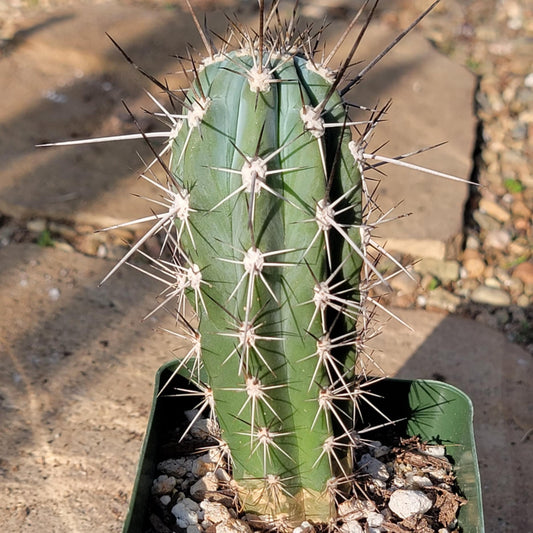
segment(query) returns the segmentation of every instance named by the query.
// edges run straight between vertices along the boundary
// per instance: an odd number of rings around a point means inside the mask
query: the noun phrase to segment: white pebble
[[[186,474],[188,470],[184,459],[183,458],[179,459],[169,459],[158,463],[157,468],[158,471],[164,474],[171,475],[177,478],[182,478]]]
[[[362,527],[357,520],[351,520],[350,521],[343,523],[339,529],[340,533],[364,533],[364,531]]]
[[[190,525],[194,525],[198,524],[198,511],[200,511],[200,506],[195,502],[188,498],[186,498],[176,504],[171,510],[172,514],[176,517],[176,524],[181,528],[186,529]]]
[[[171,497],[168,495],[166,494],[160,497],[160,502],[164,505],[166,506],[167,505],[171,502]]]
[[[484,244],[485,248],[492,248],[497,250],[504,251],[511,242],[511,237],[508,231],[502,230],[494,230],[487,232],[485,237]]]
[[[375,512],[368,514],[367,521],[367,525],[371,528],[379,528],[382,524],[384,520],[384,518],[382,514]]]
[[[445,447],[441,445],[430,445],[432,446],[427,446],[424,452],[427,455],[434,457],[444,457],[445,455]]]
[[[52,301],[56,301],[59,299],[60,295],[60,290],[57,288],[51,288],[48,292],[48,294],[50,298]]]
[[[176,480],[173,476],[161,475],[153,481],[152,489],[152,493],[160,495],[169,493],[175,488],[176,484]]]
[[[421,476],[413,475],[410,480],[414,486],[422,488],[425,487],[429,487],[433,486],[433,484],[429,478],[425,476]]]
[[[228,520],[232,518],[230,513],[228,509],[221,503],[204,500],[199,504],[204,513],[204,519],[212,524],[217,524]]]
[[[392,493],[388,505],[392,512],[402,519],[404,519],[417,514],[423,514],[430,510],[433,504],[431,500],[423,493],[419,491],[407,490],[399,489]]]
[[[309,522],[305,521],[298,526],[294,528],[293,533],[314,533],[315,529],[314,528]]]
[[[385,464],[371,456],[370,454],[364,454],[358,463],[358,465],[362,472],[368,474],[375,480],[385,481],[389,479],[389,474],[385,465]]]
[[[396,488],[404,488],[405,486],[405,479],[401,477],[395,476],[392,481],[392,486]]]

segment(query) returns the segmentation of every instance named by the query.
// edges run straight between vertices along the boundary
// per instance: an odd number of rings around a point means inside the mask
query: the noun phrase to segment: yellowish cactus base
[[[330,492],[326,490],[322,492],[304,489],[294,495],[290,494],[283,486],[281,480],[267,477],[263,480],[241,480],[237,488],[240,502],[247,513],[256,514],[261,520],[269,523],[282,530],[291,530],[305,521],[313,523],[328,523],[335,514],[335,503]]]

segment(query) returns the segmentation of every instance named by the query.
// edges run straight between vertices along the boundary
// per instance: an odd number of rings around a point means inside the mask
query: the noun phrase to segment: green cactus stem
[[[190,198],[191,211],[186,220],[188,231],[182,231],[178,249],[183,263],[198,270],[202,278],[198,290],[187,289],[198,317],[202,360],[223,437],[231,452],[233,473],[246,509],[299,520],[328,518],[333,511],[328,486],[336,476],[350,472],[346,453],[333,442],[337,425],[348,435],[351,420],[337,407],[337,401],[351,396],[351,369],[344,366],[346,346],[354,342],[341,313],[328,309],[328,286],[322,286],[322,301],[318,301],[320,285],[336,269],[334,281],[343,280],[341,302],[357,290],[361,260],[351,247],[360,247],[358,227],[361,223],[361,180],[348,145],[351,139],[344,106],[338,94],[328,95],[333,82],[317,73],[311,62],[299,55],[274,49],[262,54],[245,49],[223,55],[202,66],[189,93],[183,125],[172,145],[171,170],[182,198]],[[344,244],[330,224],[341,224],[352,245]],[[347,224],[335,219],[335,210],[340,210]]]

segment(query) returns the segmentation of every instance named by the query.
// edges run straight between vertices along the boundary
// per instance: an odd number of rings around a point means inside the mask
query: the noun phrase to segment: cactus
[[[188,277],[186,291],[198,317],[198,333],[201,338],[201,361],[223,438],[231,453],[233,472],[245,508],[265,514],[288,515],[298,520],[329,517],[328,485],[341,467],[347,476],[350,468],[342,466],[347,454],[334,444],[334,425],[340,425],[349,444],[351,421],[338,404],[347,402],[354,395],[351,359],[345,352],[354,343],[353,316],[356,308],[361,260],[361,179],[348,146],[351,140],[341,99],[337,94],[327,95],[333,83],[314,69],[310,60],[281,50],[258,55],[251,44],[242,50],[222,55],[202,67],[188,96],[187,117],[173,142],[170,168],[178,200],[185,206],[175,241],[179,255],[178,270]],[[331,287],[336,287],[338,302],[333,305]],[[337,128],[324,129],[324,123],[336,124]],[[339,219],[333,216],[335,209],[343,214]]]
[[[352,405],[358,392],[353,367],[357,332],[355,324],[360,303],[359,276],[363,257],[361,191],[361,174],[352,154],[351,137],[346,108],[335,88],[338,78],[294,47],[292,35],[264,33],[257,40],[245,35],[237,51],[218,53],[209,46],[209,56],[195,71],[194,83],[187,93],[181,125],[172,142],[169,177],[175,198],[177,235],[171,235],[176,271],[198,319],[197,332],[201,346],[190,368],[204,370],[195,380],[201,380],[206,404],[213,405],[221,436],[231,455],[232,473],[244,509],[298,523],[304,520],[325,520],[334,514],[334,500],[342,480],[351,473],[349,447],[356,444],[353,434]]]
[[[168,211],[131,222],[154,221],[154,225],[105,279],[132,256],[149,237],[161,232],[167,257],[151,258],[152,276],[164,283],[160,307],[174,304],[180,330],[176,335],[191,341],[191,348],[177,369],[196,385],[196,391],[177,393],[200,395],[199,412],[210,413],[217,425],[216,435],[227,455],[243,509],[271,517],[276,522],[327,521],[335,516],[335,504],[349,486],[353,471],[352,450],[360,440],[355,428],[359,401],[365,401],[364,345],[372,306],[381,305],[368,294],[375,283],[387,283],[376,267],[378,255],[387,254],[370,236],[378,212],[364,179],[368,161],[413,165],[365,151],[369,137],[387,109],[369,111],[369,119],[359,123],[351,122],[343,95],[438,2],[431,6],[354,79],[346,79],[346,72],[376,6],[376,1],[342,66],[336,71],[329,68],[335,50],[319,62],[315,53],[321,32],[296,32],[294,12],[288,23],[271,22],[277,18],[277,1],[265,19],[263,0],[259,0],[259,31],[251,32],[233,23],[230,33],[237,45],[230,49],[229,38],[217,49],[190,9],[208,54],[198,64],[189,57],[183,70],[192,81],[189,89],[180,93],[153,79],[183,111],[180,115],[169,111],[154,99],[162,118],[170,123],[170,132],[139,135],[146,138],[162,136],[168,139],[161,153],[152,148],[168,179],[165,185],[144,174],[165,196],[159,203]],[[361,16],[367,1],[351,22],[343,40]],[[186,319],[188,298],[194,317]],[[431,171],[446,178],[457,178]]]

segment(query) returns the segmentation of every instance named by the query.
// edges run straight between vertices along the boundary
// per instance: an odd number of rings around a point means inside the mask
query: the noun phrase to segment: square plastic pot
[[[389,378],[373,384],[372,391],[379,396],[373,403],[393,420],[404,420],[394,426],[402,437],[418,435],[425,441],[444,444],[448,455],[454,463],[454,470],[461,492],[468,501],[460,510],[458,518],[462,533],[484,533],[480,478],[473,432],[473,407],[469,398],[460,390],[445,383],[428,380],[402,380]],[[173,375],[177,363],[171,362],[161,367],[156,374],[153,403],[143,444],[127,516],[122,533],[144,533],[149,527],[149,505],[152,482],[155,477],[157,463],[168,457],[162,446],[165,437],[183,420],[185,411],[194,407],[196,402],[182,397],[158,396],[161,389]],[[168,391],[176,387],[187,387],[188,382],[177,374],[167,386]],[[372,423],[372,410],[365,414],[365,423]]]

